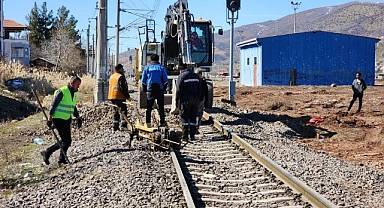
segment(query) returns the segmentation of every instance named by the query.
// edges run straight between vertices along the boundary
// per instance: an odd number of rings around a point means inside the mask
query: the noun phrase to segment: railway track
[[[177,170],[186,201],[189,207],[336,207],[336,206],[304,184],[254,148],[228,129],[224,128],[219,122],[213,120],[206,113],[205,116],[213,121],[213,125],[204,125],[200,127],[200,134],[197,140],[189,143],[182,148],[171,153]]]

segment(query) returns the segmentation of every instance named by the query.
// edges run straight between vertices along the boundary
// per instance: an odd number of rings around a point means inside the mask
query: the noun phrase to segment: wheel
[[[212,108],[213,104],[213,93],[214,95],[213,88],[213,82],[210,80],[206,80],[207,82],[208,91],[208,95],[207,99],[208,99],[206,103],[207,103],[207,107],[206,105],[205,108]]]

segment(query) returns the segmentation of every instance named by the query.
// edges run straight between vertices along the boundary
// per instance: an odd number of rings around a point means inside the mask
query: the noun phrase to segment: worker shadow
[[[134,148],[112,148],[114,149],[104,150],[99,152],[95,154],[87,155],[89,156],[84,156],[78,159],[73,161],[72,163],[74,164],[80,162],[82,162],[88,160],[92,158],[95,158],[101,156],[101,155],[115,152],[118,153],[122,153],[131,152],[137,150]]]
[[[101,153],[110,153],[114,152],[118,153],[131,152],[136,150],[133,148],[114,148],[109,150],[105,150]]]
[[[257,123],[261,121],[270,123],[274,123],[279,122],[283,124],[289,128],[283,134],[283,136],[291,137],[312,138],[316,137],[319,131],[319,127],[315,125],[309,125],[311,126],[304,125],[312,118],[309,116],[305,116],[293,117],[286,115],[264,114],[256,111],[241,113],[236,114],[225,109],[217,108],[213,108],[209,109],[205,109],[207,113],[212,115],[217,114],[222,114],[229,115],[238,119],[233,119],[226,121],[219,122],[223,125],[230,126],[232,125],[235,126],[241,125],[246,126],[253,126],[252,132],[257,128],[263,128]],[[251,133],[248,129],[250,128],[243,128],[246,129],[241,132],[235,132],[240,136],[247,139],[252,140],[262,141],[262,138],[256,138],[248,136],[250,132]],[[327,131],[329,136],[331,135],[335,135],[336,133],[323,128],[322,131]]]

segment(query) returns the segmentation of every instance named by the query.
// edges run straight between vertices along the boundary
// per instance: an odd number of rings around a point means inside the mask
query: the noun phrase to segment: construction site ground
[[[381,82],[377,81],[375,86],[368,86],[363,98],[363,106],[361,112],[357,114],[358,100],[356,101],[351,110],[347,112],[348,106],[352,97],[352,91],[351,86],[275,86],[243,87],[237,82],[235,97],[237,106],[248,108],[260,112],[270,113],[279,116],[285,115],[295,121],[299,120],[304,128],[308,125],[316,130],[317,135],[313,135],[308,138],[295,138],[296,141],[315,149],[329,154],[335,157],[355,164],[367,166],[384,171],[384,142],[381,141],[384,139],[384,106],[383,93],[384,87]],[[226,78],[216,81],[216,87],[214,93],[214,100],[219,101],[229,99],[229,89]],[[311,118],[321,118],[323,116],[324,120],[318,119],[318,123],[309,123]]]
[[[318,137],[314,136],[292,138],[295,140],[310,147],[329,154],[334,157],[359,165],[367,166],[384,171],[384,135],[384,117],[383,82],[379,82],[374,86],[369,86],[364,94],[362,112],[356,113],[358,103],[357,100],[350,112],[346,111],[352,96],[351,86],[277,86],[243,87],[237,80],[235,99],[237,105],[261,113],[268,113],[278,116],[286,116],[289,122],[300,122],[304,129],[311,118],[325,117],[324,121],[310,126],[318,132]],[[30,116],[20,114],[21,110],[14,110],[16,105],[18,109],[23,109],[23,105],[28,106],[26,101],[16,101],[4,93],[0,97],[2,112],[15,112],[13,119],[0,123],[0,166],[3,170],[2,175],[7,176],[7,172],[16,172],[4,168],[11,164],[25,163],[32,159],[29,153],[35,151],[38,146],[34,145],[32,140],[39,137],[45,139],[50,138],[50,132],[45,128],[45,124],[41,122],[42,113]],[[214,100],[220,102],[229,98],[228,78],[214,79]],[[23,115],[25,119],[19,120]],[[41,157],[33,159],[41,160]],[[247,110],[248,114],[253,112]],[[9,116],[7,113],[2,116]]]

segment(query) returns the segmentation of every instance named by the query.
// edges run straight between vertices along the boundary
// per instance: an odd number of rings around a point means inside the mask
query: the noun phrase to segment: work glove
[[[52,127],[53,123],[53,121],[52,120],[48,120],[47,123],[47,125],[50,129]]]
[[[82,120],[79,116],[77,119],[77,127],[80,128],[82,127]]]

